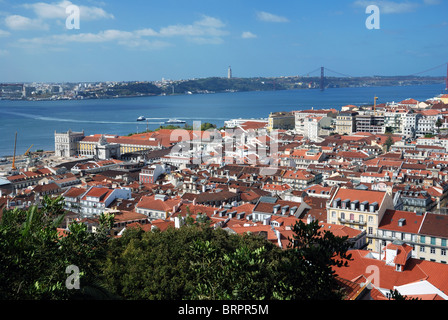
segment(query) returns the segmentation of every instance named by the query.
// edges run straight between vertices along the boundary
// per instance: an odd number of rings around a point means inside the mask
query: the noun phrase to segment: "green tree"
[[[113,293],[127,299],[161,299],[168,300],[191,299],[239,299],[245,297],[265,297],[267,293],[260,294],[252,288],[268,288],[271,282],[268,270],[268,261],[275,261],[272,256],[273,251],[280,252],[280,249],[260,237],[232,235],[221,229],[213,229],[204,224],[186,225],[178,229],[170,228],[162,232],[158,231],[145,233],[140,230],[128,230],[120,239],[113,239],[103,268],[106,284],[111,289]],[[250,281],[254,281],[253,285],[249,286]],[[268,249],[258,250],[264,246]],[[257,277],[258,272],[264,274]],[[258,263],[263,260],[262,266]]]
[[[389,135],[384,144],[385,144],[387,152],[389,151],[391,147],[394,143],[394,142],[391,135]]]
[[[436,128],[437,126],[437,130],[440,134],[440,128],[442,127],[443,123],[442,118],[438,118],[435,124]]]
[[[252,250],[245,244],[229,252],[219,253],[218,248],[214,247],[210,241],[203,241],[199,240],[192,243],[192,258],[191,262],[192,273],[196,275],[195,281],[196,285],[190,298],[192,299],[233,300],[257,300],[267,298],[272,290],[271,271],[270,265],[267,258],[267,249],[263,246]]]
[[[126,299],[159,299],[170,300],[189,299],[193,300],[210,299],[214,300],[299,299],[342,299],[343,296],[333,270],[334,266],[346,266],[351,256],[346,252],[350,245],[347,241],[347,237],[337,237],[327,231],[322,231],[317,223],[305,224],[301,221],[293,226],[294,236],[288,249],[283,250],[259,235],[248,234],[242,235],[230,234],[221,229],[212,229],[207,224],[199,223],[188,224],[178,229],[170,228],[165,231],[144,232],[140,229],[129,229],[119,238],[111,240],[109,250],[103,266],[105,284],[113,293]]]
[[[107,296],[107,292],[99,283],[97,279],[99,267],[98,262],[104,252],[108,238],[103,235],[95,235],[88,232],[85,224],[75,223],[71,224],[66,236],[61,237],[58,228],[61,224],[64,217],[62,209],[64,205],[62,197],[54,198],[44,197],[41,208],[34,206],[26,210],[5,210],[0,224],[0,281],[0,299],[39,299],[52,299],[97,298]],[[71,289],[66,286],[66,281],[69,276],[66,272],[68,266],[75,266],[79,269],[80,289]]]
[[[283,261],[278,270],[278,284],[274,293],[275,299],[294,300],[308,300],[341,299],[343,295],[337,282],[335,274],[332,268],[336,266],[340,267],[347,266],[352,254],[346,253],[350,246],[347,241],[347,237],[338,237],[326,230],[322,231],[317,221],[306,224],[299,220],[293,227],[294,236],[290,240],[290,244],[283,257]]]
[[[101,213],[98,219],[101,229],[109,230],[113,228],[115,220],[115,215],[112,213]]]

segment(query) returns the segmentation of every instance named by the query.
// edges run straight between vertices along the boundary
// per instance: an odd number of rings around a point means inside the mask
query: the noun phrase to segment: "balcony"
[[[347,219],[343,219],[340,217],[339,216],[338,221],[341,223],[347,224],[351,224],[360,226],[364,226],[366,225],[366,221],[359,221]]]

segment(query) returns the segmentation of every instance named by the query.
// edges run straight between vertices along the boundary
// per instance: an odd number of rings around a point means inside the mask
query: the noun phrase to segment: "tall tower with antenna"
[[[228,68],[228,77],[227,75],[228,79],[230,79],[232,78],[232,70],[230,65]]]

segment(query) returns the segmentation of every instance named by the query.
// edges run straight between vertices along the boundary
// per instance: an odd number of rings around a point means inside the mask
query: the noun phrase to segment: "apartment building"
[[[171,214],[177,211],[182,202],[181,198],[178,197],[174,198],[170,198],[166,195],[160,194],[155,194],[157,195],[143,196],[134,208],[137,213],[145,214],[149,220],[168,219]]]
[[[376,113],[368,113],[366,112],[361,114],[361,113],[356,116],[356,132],[366,132],[374,134],[381,134],[385,133],[384,118],[384,113],[374,112]]]
[[[87,192],[85,192],[80,200],[80,207],[82,215],[87,217],[92,216],[99,215],[104,212],[109,205],[116,199],[131,199],[131,190],[127,188],[116,188],[116,189],[100,187],[91,187]]]
[[[268,124],[267,129],[269,132],[273,130],[279,129],[284,130],[289,130],[294,129],[295,125],[295,117],[293,113],[289,112],[274,112],[269,115],[268,120]]]
[[[383,248],[394,241],[399,240],[407,244],[412,247],[412,258],[442,263],[446,264],[448,261],[447,253],[448,247],[448,216],[434,213],[419,213],[407,211],[395,210],[387,210],[382,219],[377,231],[377,237],[380,242],[380,248]]]
[[[345,134],[349,135],[356,131],[356,117],[358,114],[358,112],[348,111],[344,112],[340,112],[336,118],[336,132],[341,135]]]
[[[380,191],[361,190],[346,188],[338,188],[335,192],[330,200],[327,204],[327,222],[329,223],[345,225],[353,228],[357,228],[361,230],[365,230],[367,234],[368,246],[369,250],[379,250],[379,244],[376,237],[378,226],[386,210],[394,208],[391,188],[384,192]]]

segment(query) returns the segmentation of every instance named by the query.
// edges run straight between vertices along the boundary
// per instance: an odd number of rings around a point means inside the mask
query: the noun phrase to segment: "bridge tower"
[[[447,69],[446,82],[446,86],[445,90],[448,91],[448,62],[447,65]]]
[[[324,67],[321,67],[321,71],[320,86],[320,90],[323,91],[324,91]]]

